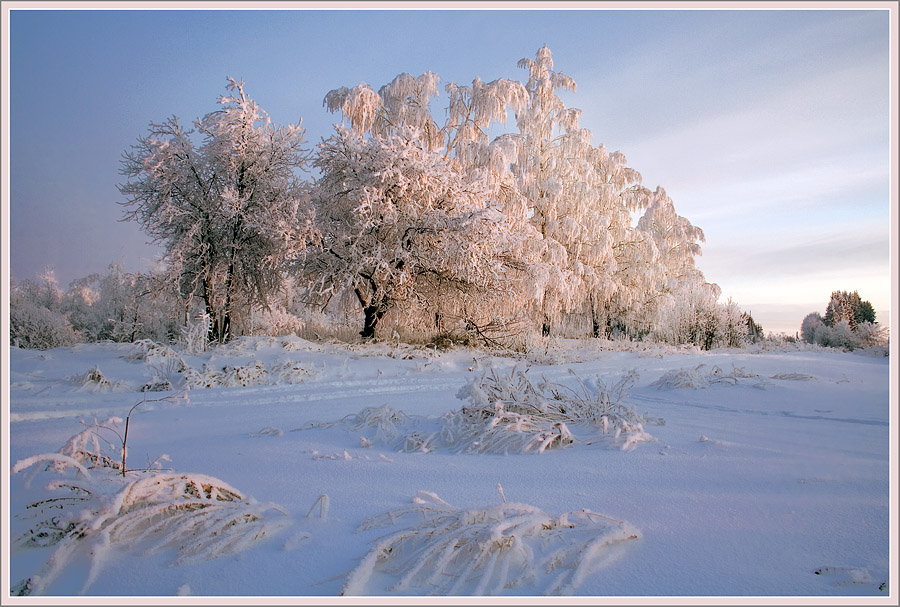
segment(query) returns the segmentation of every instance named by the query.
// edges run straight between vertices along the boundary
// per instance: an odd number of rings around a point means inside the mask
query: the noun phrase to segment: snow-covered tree
[[[513,248],[508,241],[514,239],[506,218],[498,209],[486,206],[485,183],[467,180],[455,164],[447,162],[440,153],[422,146],[418,131],[406,126],[398,134],[367,137],[338,126],[336,135],[321,143],[314,165],[322,171],[313,200],[316,216],[316,227],[321,237],[320,245],[310,250],[301,269],[309,281],[311,292],[327,300],[348,290],[353,293],[364,314],[362,338],[374,337],[377,324],[389,310],[400,305],[423,304],[435,313],[447,302],[434,301],[443,290],[458,303],[474,293],[504,290]]]
[[[721,339],[722,326],[717,301],[721,291],[718,286],[699,279],[681,283],[678,288],[665,296],[659,306],[653,332],[655,337],[661,341],[674,344],[693,344],[705,349],[712,349]]]
[[[564,315],[578,314],[590,318],[593,334],[599,335],[618,325],[633,334],[647,333],[657,325],[660,301],[676,292],[680,284],[704,283],[693,262],[704,233],[674,211],[674,205],[661,187],[654,192],[643,186],[640,173],[627,166],[624,154],[593,145],[591,132],[579,126],[580,110],[566,107],[558,93],[577,89],[573,79],[554,69],[551,51],[544,45],[533,58],[522,59],[518,64],[529,73],[526,84],[500,79],[488,83],[476,78],[471,86],[445,85],[449,99],[445,121],[436,120],[430,111],[431,100],[439,95],[437,74],[429,72],[416,77],[403,73],[377,91],[366,84],[330,91],[323,102],[330,111],[341,113],[354,135],[387,141],[390,137],[415,137],[415,147],[439,155],[470,184],[478,183],[483,198],[476,206],[501,210],[509,224],[517,226],[516,260],[527,270],[517,275],[515,301],[520,314],[548,331],[551,324]],[[508,112],[514,111],[518,133],[506,133],[489,140],[489,126],[505,123]],[[406,282],[410,295],[422,285]],[[642,222],[634,226],[634,217],[645,210]]]
[[[808,343],[817,343],[816,336],[817,329],[825,324],[823,318],[818,312],[813,312],[805,316],[801,324],[801,339]]]
[[[657,327],[667,313],[659,311],[667,297],[687,297],[687,301],[694,301],[694,293],[706,281],[694,262],[694,258],[701,254],[700,242],[705,240],[702,230],[677,213],[672,200],[660,186],[649,196],[649,202],[634,230],[625,232],[615,246],[621,252],[616,261],[616,291],[610,302],[611,314],[633,332],[642,333]],[[714,305],[719,292],[705,288],[707,294],[717,292],[710,305]]]
[[[670,291],[672,278],[685,273],[682,267],[692,265],[692,256],[700,253],[695,241],[704,239],[701,231],[674,212],[674,205],[660,187],[655,193],[643,186],[641,174],[629,166],[623,153],[592,145],[592,132],[579,126],[580,110],[566,107],[557,91],[576,90],[574,79],[555,70],[550,50],[546,46],[539,49],[534,59],[521,59],[518,65],[528,71],[529,104],[516,115],[519,129],[517,159],[512,169],[529,207],[532,221],[547,241],[547,249],[556,252],[552,262],[558,273],[541,305],[545,321],[567,310],[578,309],[590,316],[593,335],[607,334],[615,326],[642,333],[650,323],[649,312],[655,308],[654,301],[662,293]],[[642,223],[633,226],[633,216],[646,209]]]
[[[413,256],[416,267],[410,267],[409,253],[393,258],[391,276],[402,277],[403,289],[394,289],[385,282],[375,291],[371,282],[361,291],[357,280],[343,281],[322,271],[322,265],[307,264],[307,268],[320,277],[319,291],[327,291],[329,282],[338,289],[351,287],[366,313],[362,335],[371,337],[378,319],[390,305],[373,304],[372,293],[377,291],[395,304],[404,302],[406,311],[414,303],[434,317],[436,326],[446,314],[475,324],[492,322],[508,311],[519,315],[534,290],[531,286],[547,278],[549,266],[542,260],[543,246],[527,222],[527,207],[508,170],[516,145],[507,136],[489,140],[488,131],[492,124],[506,122],[508,110],[522,107],[528,94],[520,83],[503,79],[486,82],[476,78],[470,86],[447,83],[448,105],[444,122],[436,120],[429,109],[430,99],[438,95],[438,75],[428,72],[417,77],[403,73],[376,92],[366,84],[333,90],[326,95],[325,106],[349,120],[351,131],[340,130],[331,143],[342,141],[342,151],[327,142],[316,165],[338,167],[338,176],[352,135],[357,138],[354,154],[366,147],[370,150],[362,155],[370,173],[412,185],[401,202],[382,183],[376,184],[393,204],[420,206],[424,200],[426,206],[409,215],[395,215],[402,222],[413,221],[402,230],[420,236],[406,246],[422,249]],[[367,187],[362,174],[354,176],[351,198]],[[370,221],[353,209],[343,213],[353,223]],[[320,195],[316,205],[321,218],[332,204]],[[336,223],[316,222],[323,234],[334,234]],[[319,184],[330,188],[335,174],[332,170]],[[381,172],[377,157],[390,158]],[[379,254],[397,250],[381,246]],[[426,246],[439,247],[424,255]],[[390,231],[378,229],[379,239]],[[455,194],[448,197],[450,183]]]
[[[118,188],[127,197],[125,219],[136,221],[153,240],[164,245],[167,266],[181,294],[189,302],[196,296],[213,319],[211,337],[223,341],[231,335],[234,316],[254,305],[264,306],[281,284],[285,264],[302,250],[309,219],[306,215],[306,190],[296,171],[306,168],[310,155],[303,145],[304,130],[299,124],[275,127],[267,115],[244,91],[244,83],[229,78],[228,93],[220,98],[221,108],[195,121],[194,130],[186,131],[175,116],[160,124],[151,123],[150,132],[124,154],[121,173],[129,180]],[[195,132],[200,139],[196,145],[192,137]]]

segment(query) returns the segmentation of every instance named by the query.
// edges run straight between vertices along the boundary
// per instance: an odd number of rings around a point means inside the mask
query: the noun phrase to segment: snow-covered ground
[[[159,472],[133,471],[124,480],[111,468],[91,468],[89,481],[71,469],[59,474],[40,462],[9,475],[10,586],[17,589],[31,576],[31,590],[53,595],[250,596],[424,595],[428,593],[608,596],[876,596],[893,599],[892,537],[889,358],[824,350],[766,349],[700,352],[695,349],[652,348],[636,351],[605,350],[589,342],[548,342],[545,350],[525,358],[496,357],[463,348],[445,351],[385,343],[366,346],[316,344],[295,338],[245,338],[199,355],[116,344],[89,344],[42,352],[10,348],[8,474],[26,457],[56,452],[91,423],[123,418],[138,401],[128,428],[128,468],[163,467]],[[460,430],[461,411],[485,399],[484,374],[550,395],[542,381],[569,386],[561,401],[600,396],[633,369],[633,385],[624,383],[621,404],[641,415],[643,432],[633,424],[616,437],[612,428],[577,420],[547,425],[545,434],[522,435],[527,416],[509,414],[495,434]],[[133,520],[142,502],[127,511],[121,492],[129,481],[134,498],[170,506],[193,495],[182,486],[199,478],[204,489],[197,506]],[[54,515],[61,530],[80,523],[86,537],[45,547],[25,547],[16,539]],[[44,503],[45,517],[29,518],[28,503],[65,495],[45,488],[61,478],[94,492],[86,499]],[[138,482],[148,478],[166,479],[177,490],[149,489]],[[186,399],[158,399],[177,394],[187,384],[220,386],[189,389]],[[167,379],[174,390],[140,393],[144,385],[164,386]],[[116,519],[129,513],[135,524],[115,527]],[[218,499],[211,485],[234,489]],[[191,527],[205,511],[219,516]],[[529,448],[515,436],[539,436]],[[206,541],[191,552],[191,541]]]

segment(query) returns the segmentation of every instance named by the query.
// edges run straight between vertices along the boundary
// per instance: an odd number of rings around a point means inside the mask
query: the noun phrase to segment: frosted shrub
[[[365,408],[357,414],[351,414],[335,422],[312,422],[300,428],[302,430],[317,428],[329,428],[340,426],[361,434],[361,445],[367,447],[373,445],[394,445],[404,432],[404,428],[410,424],[414,419],[401,411],[397,411],[386,404],[378,407],[369,407]]]
[[[168,391],[177,389],[183,382],[178,379],[179,375],[188,369],[185,363],[179,358],[166,358],[161,361],[148,364],[153,374],[152,378],[141,387],[141,392],[153,392]]]
[[[345,596],[388,593],[446,595],[497,595],[511,590],[518,594],[534,593],[572,595],[584,581],[616,558],[626,542],[640,537],[639,532],[628,523],[585,510],[553,516],[534,506],[518,503],[504,503],[480,508],[456,509],[433,493],[419,491],[411,506],[397,509],[365,520],[360,527],[361,531],[388,526],[396,528],[391,534],[377,541],[372,549],[349,575],[341,593]],[[386,588],[371,586],[385,577],[394,582]]]
[[[548,449],[567,446],[575,442],[575,437],[564,422],[554,422],[532,415],[527,415],[505,410],[504,405],[498,402],[492,410],[465,408],[444,416],[441,438],[452,450],[473,453],[541,453]]]
[[[287,361],[273,365],[271,369],[267,369],[261,361],[256,360],[246,365],[238,366],[227,365],[223,366],[204,364],[201,371],[191,368],[186,369],[183,373],[184,382],[189,386],[195,388],[243,387],[256,385],[283,384],[291,384],[300,383],[316,376],[318,372],[296,361]]]
[[[878,323],[873,323],[866,321],[858,324],[856,328],[856,336],[861,348],[885,348],[884,356],[887,356],[887,348],[889,343],[887,330]]]
[[[211,316],[204,312],[197,315],[194,321],[188,321],[182,329],[181,339],[182,345],[185,351],[190,354],[200,354],[207,350],[209,343],[209,334],[211,327]]]
[[[852,350],[876,346],[887,346],[884,328],[878,324],[866,321],[858,324],[854,329],[847,320],[840,320],[832,329],[829,346]]]
[[[833,326],[831,332],[828,345],[833,347],[853,349],[858,343],[858,342],[849,321],[845,319],[840,321]]]
[[[42,471],[52,470],[58,473],[63,473],[71,467],[87,476],[87,469],[98,468],[107,468],[117,471],[121,469],[121,445],[116,446],[101,434],[101,430],[108,430],[115,434],[118,434],[118,426],[123,420],[118,417],[111,417],[99,424],[96,419],[89,425],[82,422],[85,427],[82,431],[74,435],[54,454],[44,454],[34,461],[40,461],[41,466],[32,466],[31,470],[25,476],[25,484],[27,488],[35,476]]]
[[[189,368],[179,354],[169,346],[158,344],[149,339],[143,339],[134,342],[133,351],[124,359],[144,362],[153,373],[151,379],[142,386],[140,391],[149,392],[166,391],[176,389],[176,384],[179,384],[178,376]]]
[[[17,289],[13,288],[10,293],[9,314],[10,345],[28,349],[35,349],[44,350],[73,344],[79,342],[80,338],[64,314],[38,305]]]
[[[87,561],[91,567],[80,593],[85,593],[100,574],[112,550],[133,550],[148,555],[163,550],[174,550],[173,565],[213,559],[247,549],[291,523],[278,505],[260,503],[218,479],[200,474],[182,474],[157,471],[120,473],[115,457],[103,451],[110,444],[98,439],[95,426],[76,435],[57,453],[36,455],[17,462],[11,473],[16,474],[31,469],[31,479],[38,474],[51,474],[52,478],[45,488],[51,497],[30,502],[18,517],[27,521],[27,529],[16,538],[15,546],[53,550],[42,567],[32,576],[13,585],[12,595],[44,595],[56,578],[72,565]]]
[[[255,361],[245,366],[236,366],[226,365],[221,367],[204,364],[202,371],[198,372],[192,368],[187,370],[184,375],[186,383],[193,388],[207,388],[247,386],[265,384],[268,380],[268,373],[261,361]]]
[[[115,391],[121,389],[121,382],[114,383],[105,376],[101,371],[98,365],[83,374],[71,377],[70,381],[77,386],[76,391],[92,392]]]
[[[692,389],[704,389],[716,384],[736,385],[749,383],[755,387],[762,388],[766,387],[766,381],[757,374],[748,371],[743,368],[735,367],[729,372],[716,365],[709,367],[703,363],[692,369],[680,369],[667,371],[657,380],[649,385],[661,390],[679,389],[683,388]]]
[[[297,335],[304,327],[304,322],[280,306],[273,305],[268,309],[258,309],[254,308],[251,312],[251,333],[255,335],[278,336]]]
[[[523,369],[515,367],[507,377],[490,369],[461,389],[457,397],[470,402],[469,406],[443,416],[440,441],[455,450],[470,452],[542,452],[547,449],[581,442],[569,428],[575,425],[587,425],[591,431],[622,441],[622,448],[631,448],[636,442],[653,439],[643,429],[646,418],[621,402],[638,377],[634,371],[625,374],[609,386],[601,378],[585,381],[578,378],[578,389],[545,381],[535,385]]]
[[[308,367],[297,361],[287,361],[273,365],[269,372],[271,378],[271,383],[284,384],[294,384],[303,382],[318,375],[317,371]]]
[[[151,363],[170,358],[180,358],[177,352],[170,347],[156,343],[149,339],[142,339],[134,342],[132,353],[124,357],[128,360],[145,361],[143,362]]]

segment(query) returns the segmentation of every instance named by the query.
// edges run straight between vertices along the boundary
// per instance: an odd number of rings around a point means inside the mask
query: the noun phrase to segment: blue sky
[[[184,123],[214,110],[229,76],[245,79],[247,91],[279,125],[303,119],[310,145],[329,135],[336,118],[321,106],[328,90],[365,81],[377,88],[400,73],[437,72],[442,83],[527,77],[515,64],[546,44],[553,53],[556,68],[574,78],[579,90],[563,95],[568,106],[582,108],[582,123],[610,150],[621,150],[649,187],[664,186],[680,213],[705,230],[707,241],[698,263],[708,279],[756,316],[766,330],[795,332],[806,312],[823,311],[832,290],[859,290],[887,325],[890,302],[890,14],[885,10],[816,10],[812,2],[806,10],[519,10],[418,10],[11,10],[9,45],[9,270],[14,279],[30,278],[51,265],[63,285],[120,261],[129,271],[146,270],[157,251],[134,225],[120,222],[120,156],[154,122],[176,114]],[[443,95],[432,103],[438,113],[445,107]]]

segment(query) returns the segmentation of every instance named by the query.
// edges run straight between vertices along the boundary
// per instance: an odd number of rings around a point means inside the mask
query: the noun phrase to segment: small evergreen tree
[[[862,300],[857,291],[850,293],[846,291],[834,291],[831,296],[824,319],[826,325],[832,328],[845,319],[854,330],[862,322],[875,323],[875,317],[874,308],[870,302]]]

